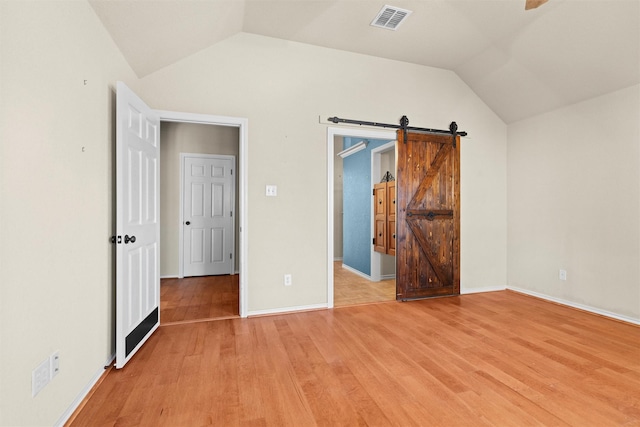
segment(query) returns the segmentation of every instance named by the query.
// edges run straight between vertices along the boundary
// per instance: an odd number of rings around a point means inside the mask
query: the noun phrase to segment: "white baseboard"
[[[343,264],[342,263],[342,268],[351,272],[370,281],[372,281],[372,277],[371,276],[366,274],[347,265]]]
[[[532,296],[549,301],[575,308],[596,314],[633,324],[640,325],[640,319],[622,315],[590,306],[550,296],[536,292],[512,286],[508,286],[506,289]]]
[[[380,278],[380,280],[386,280],[395,279],[396,277],[396,275],[394,274],[389,274],[387,275],[382,275]]]
[[[105,372],[105,368],[112,364],[115,359],[115,354],[113,354],[103,365],[95,374],[86,386],[85,386],[65,412],[62,415],[54,425],[56,427],[63,427],[86,397],[100,379]]]
[[[278,314],[291,313],[301,311],[306,311],[324,309],[328,309],[328,304],[318,304],[302,306],[285,307],[281,308],[262,310],[248,311],[248,317],[255,316],[273,315]]]
[[[460,295],[461,294],[462,295],[489,292],[502,291],[506,289],[506,287],[502,286],[492,287],[470,288],[468,288],[468,289],[461,285]]]
[[[335,257],[334,260],[335,262],[342,261],[343,261],[343,258],[341,257]]]

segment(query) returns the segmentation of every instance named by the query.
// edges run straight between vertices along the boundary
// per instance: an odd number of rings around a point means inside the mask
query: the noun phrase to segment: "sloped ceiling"
[[[524,0],[415,0],[411,1],[343,0],[90,0],[91,5],[139,77],[147,75],[239,32],[245,32],[451,70],[457,73],[505,122],[509,123],[629,86],[640,83],[640,0],[551,0],[537,9],[524,11]],[[384,4],[412,10],[412,14],[397,31],[383,30],[369,25]]]

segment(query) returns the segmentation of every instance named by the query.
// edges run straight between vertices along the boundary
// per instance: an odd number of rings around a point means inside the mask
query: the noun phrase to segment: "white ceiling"
[[[523,0],[89,0],[100,19],[140,78],[240,32],[251,33],[451,70],[455,72],[507,123],[525,118],[616,90],[640,83],[640,0],[551,0],[537,9],[525,11]],[[414,11],[396,32],[369,25],[385,3]]]

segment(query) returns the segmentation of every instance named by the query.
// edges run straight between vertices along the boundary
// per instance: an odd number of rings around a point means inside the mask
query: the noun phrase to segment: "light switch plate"
[[[277,196],[277,186],[275,185],[266,185],[266,196],[274,197]]]

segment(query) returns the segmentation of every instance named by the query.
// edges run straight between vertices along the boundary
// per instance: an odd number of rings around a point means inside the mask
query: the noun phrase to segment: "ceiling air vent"
[[[372,26],[377,27],[383,28],[396,31],[401,24],[412,12],[412,11],[392,6],[385,5],[371,23]]]

